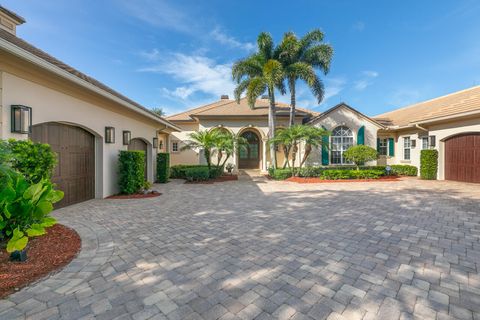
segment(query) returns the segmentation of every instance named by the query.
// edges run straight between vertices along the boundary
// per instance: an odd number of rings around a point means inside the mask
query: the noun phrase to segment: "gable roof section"
[[[224,99],[201,107],[188,110],[184,112],[167,117],[168,121],[195,121],[195,118],[212,117],[259,117],[268,116],[269,103],[269,99],[258,99],[254,108],[251,109],[246,98],[242,98],[238,104],[235,100]],[[290,106],[288,104],[277,102],[276,105],[277,115],[280,116],[289,115]],[[300,116],[318,115],[318,113],[305,109],[296,107],[297,115]]]
[[[326,117],[327,115],[336,110],[343,107],[357,114],[368,121],[369,121],[381,128],[382,128],[386,127],[381,123],[369,117],[355,109],[343,102],[340,103],[322,113],[311,120],[307,123],[310,124],[315,123]]]
[[[0,12],[4,13],[6,15],[10,18],[14,20],[18,24],[22,24],[26,22],[24,18],[13,12],[0,5]]]
[[[480,85],[443,96],[415,104],[375,116],[374,119],[381,121],[388,121],[392,125],[402,127],[417,123],[419,124],[446,117],[453,117],[476,112],[480,113]]]
[[[43,68],[52,67],[57,71],[63,71],[76,78],[77,82],[85,87],[93,87],[100,91],[103,96],[120,103],[129,108],[171,128],[179,131],[182,130],[172,123],[154,113],[147,108],[128,98],[95,79],[79,71],[37,48],[27,42],[4,30],[0,29],[0,48],[5,50],[24,59],[25,59],[25,54],[41,60]],[[29,59],[29,61],[35,63],[34,59]],[[112,99],[112,96],[117,99]],[[61,75],[65,78],[64,74]]]

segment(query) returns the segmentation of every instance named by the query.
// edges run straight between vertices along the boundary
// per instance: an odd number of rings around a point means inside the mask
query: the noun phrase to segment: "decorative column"
[[[267,172],[267,149],[268,145],[267,144],[267,140],[262,140],[262,159],[262,171]]]

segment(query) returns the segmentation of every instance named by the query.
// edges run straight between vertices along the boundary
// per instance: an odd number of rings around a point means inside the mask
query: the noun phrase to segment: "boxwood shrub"
[[[377,179],[385,174],[385,172],[381,170],[372,169],[356,170],[338,170],[332,169],[334,170],[325,170],[321,173],[321,177],[325,179],[331,180],[346,179]]]
[[[269,175],[272,179],[277,180],[284,180],[292,176],[291,168],[290,170],[289,168],[283,169],[277,169],[269,168]]]
[[[420,163],[420,175],[421,179],[430,180],[434,180],[437,178],[438,162],[438,151],[434,149],[427,149],[425,150],[421,150]]]
[[[392,170],[391,173],[395,175],[406,176],[417,176],[418,174],[418,169],[416,166],[406,165],[392,165],[390,166]]]
[[[185,174],[185,179],[188,181],[205,181],[209,179],[210,178],[210,174],[207,166],[203,166],[199,167],[193,167],[187,168],[184,170]]]
[[[170,161],[170,157],[169,153],[158,153],[157,156],[157,182],[161,183],[165,183],[168,182],[170,168],[169,170]]]
[[[170,177],[174,179],[187,179],[186,175],[186,171],[187,169],[196,168],[207,168],[207,173],[208,171],[208,166],[206,165],[176,165],[170,167]],[[222,166],[211,166],[209,174],[209,179],[213,179],[217,178],[222,175],[224,170]]]
[[[119,182],[120,192],[123,194],[131,194],[140,192],[144,186],[144,179],[145,169],[144,165],[145,161],[145,156],[144,151],[120,151],[119,156]]]

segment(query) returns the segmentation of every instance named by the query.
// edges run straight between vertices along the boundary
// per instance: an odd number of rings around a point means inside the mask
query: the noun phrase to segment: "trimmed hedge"
[[[165,183],[168,182],[169,176],[170,153],[158,153],[157,156],[157,182],[161,183]]]
[[[338,170],[324,170],[321,174],[321,178],[330,180],[349,179],[377,179],[385,174],[385,172],[381,170],[377,170],[373,169],[369,170],[365,169],[365,170]]]
[[[270,177],[275,180],[284,180],[292,176],[292,174],[291,169],[276,169],[270,168],[268,169],[269,175]]]
[[[405,176],[417,176],[418,174],[418,169],[416,166],[406,165],[391,165],[391,172],[396,175]]]
[[[171,167],[170,168],[170,177],[174,179],[186,179],[186,171],[187,169],[196,168],[207,168],[207,173],[208,171],[208,166],[206,165],[176,165]],[[217,178],[222,175],[224,170],[222,166],[211,166],[209,176],[210,179],[214,179]]]
[[[204,181],[208,180],[210,176],[209,171],[207,166],[203,167],[194,167],[186,168],[185,171],[185,177],[187,181]]]
[[[119,156],[119,182],[120,192],[123,194],[132,194],[140,192],[144,188],[145,160],[145,155],[144,151],[120,151]]]
[[[427,149],[425,150],[421,150],[420,163],[420,175],[421,179],[430,180],[436,180],[437,176],[438,164],[438,151],[434,149]]]

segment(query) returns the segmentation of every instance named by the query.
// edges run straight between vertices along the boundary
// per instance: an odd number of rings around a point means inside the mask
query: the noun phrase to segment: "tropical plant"
[[[355,145],[348,148],[343,154],[345,159],[349,161],[354,163],[356,166],[358,172],[360,166],[369,161],[377,160],[378,154],[377,150],[369,146],[363,145]]]
[[[229,163],[225,166],[225,170],[226,169],[228,173],[231,173],[232,171],[235,167],[235,165],[231,163]]]
[[[430,180],[434,180],[437,178],[438,164],[438,151],[434,149],[427,149],[421,150],[420,163],[420,175],[421,179]]]
[[[224,166],[230,157],[232,157],[236,150],[243,149],[247,148],[249,142],[245,138],[234,134],[229,131],[223,131],[218,130],[218,134],[219,133],[215,142],[214,148],[217,155],[217,166]]]
[[[209,171],[211,167],[211,157],[213,150],[218,142],[219,136],[221,133],[217,130],[205,130],[203,131],[196,131],[189,134],[188,136],[190,140],[186,141],[184,146],[180,150],[187,150],[196,149],[198,150],[203,149],[203,152]]]
[[[150,111],[157,115],[162,117],[166,115],[165,110],[164,112],[163,108],[159,107],[154,107],[150,109]]]
[[[246,92],[247,101],[250,107],[254,109],[257,98],[267,92],[269,101],[268,128],[269,126],[268,138],[273,139],[275,135],[276,123],[275,94],[275,89],[279,90],[281,94],[285,94],[286,90],[283,82],[284,78],[284,73],[282,65],[275,57],[275,50],[273,40],[270,34],[263,32],[259,34],[257,41],[257,52],[244,59],[237,61],[232,68],[232,75],[234,80],[238,84],[234,92],[236,100],[239,102],[242,94]],[[274,144],[270,144],[270,151],[271,165],[276,169],[276,153]]]
[[[300,79],[306,83],[319,103],[320,104],[324,96],[324,87],[322,82],[315,72],[315,68],[319,69],[326,75],[329,71],[331,61],[333,54],[333,50],[330,45],[323,43],[324,35],[322,31],[316,29],[309,32],[303,37],[299,39],[293,32],[286,32],[281,42],[275,51],[275,56],[282,64],[290,93],[291,102],[290,107],[290,117],[289,121],[290,125],[294,125],[296,102],[296,81]]]
[[[123,194],[130,194],[139,193],[144,188],[145,176],[145,151],[126,151],[124,150],[119,152],[119,182],[120,192]]]
[[[165,183],[168,182],[170,171],[169,166],[170,168],[170,154],[168,153],[158,153],[157,156],[157,182],[161,183]]]
[[[37,183],[30,182],[22,175],[10,169],[5,169],[0,175],[0,237],[4,240],[8,240],[6,250],[10,253],[23,250],[28,243],[29,238],[42,235],[46,233],[45,229],[56,224],[56,220],[49,215],[53,208],[53,204],[61,200],[64,195],[62,191],[55,190],[53,184],[47,179],[43,179]]]
[[[330,133],[324,129],[319,127],[311,126],[306,126],[304,134],[303,141],[305,144],[305,148],[302,160],[299,167],[301,168],[311,154],[313,148],[327,148],[328,146],[323,145],[324,139],[330,135]]]
[[[287,128],[278,129],[275,137],[269,140],[269,144],[282,145],[285,159],[286,159],[286,164],[289,164],[289,157],[291,154],[292,165],[290,166],[291,170],[291,175],[295,177],[295,162],[297,155],[299,145],[306,135],[306,131],[309,130],[307,126],[299,125],[294,125]]]

